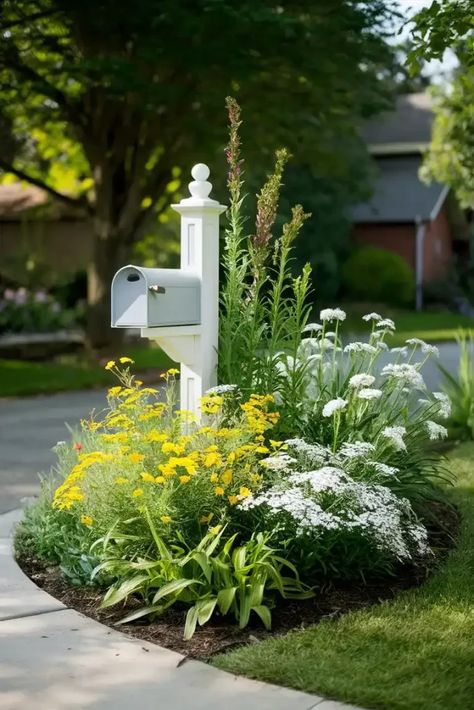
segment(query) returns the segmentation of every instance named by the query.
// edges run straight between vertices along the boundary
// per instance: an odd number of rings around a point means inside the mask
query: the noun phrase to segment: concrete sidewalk
[[[20,569],[13,558],[11,550],[11,535],[14,524],[22,517],[19,510],[0,516],[0,709],[5,710],[73,710],[128,710],[135,707],[140,710],[270,710],[358,710],[351,706],[304,693],[234,676],[197,661],[184,661],[181,655],[147,642],[134,639],[100,624],[65,606],[37,587]]]

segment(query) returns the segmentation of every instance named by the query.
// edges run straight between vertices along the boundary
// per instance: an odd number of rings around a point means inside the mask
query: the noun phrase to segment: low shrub
[[[0,332],[16,333],[25,332],[35,333],[52,332],[76,326],[82,316],[80,309],[66,309],[49,294],[44,291],[31,292],[24,288],[5,290],[0,298]]]
[[[377,303],[383,303],[394,306],[406,306],[412,304],[414,293],[414,278],[410,268],[404,260],[396,253],[370,246],[358,248],[345,263],[342,270],[343,284],[349,296],[362,301]]]

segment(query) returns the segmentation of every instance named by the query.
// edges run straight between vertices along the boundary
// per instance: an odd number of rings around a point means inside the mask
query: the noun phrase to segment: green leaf
[[[268,606],[264,605],[252,606],[252,610],[259,616],[267,630],[271,630],[271,612]]]
[[[106,608],[126,599],[131,593],[137,591],[141,586],[145,586],[148,581],[148,575],[137,575],[123,582],[118,588],[112,587],[106,593],[101,604],[101,608]]]
[[[150,614],[161,611],[163,607],[158,605],[154,606],[150,606],[144,607],[131,613],[127,615],[122,619],[116,622],[115,625],[120,625],[131,622],[137,619]]]
[[[160,599],[171,594],[175,594],[179,597],[179,592],[193,584],[203,584],[199,580],[193,579],[177,579],[179,580],[174,580],[166,584],[160,588],[153,598],[153,603],[155,603]]]
[[[188,610],[186,617],[184,632],[184,639],[187,640],[191,639],[194,634],[196,627],[198,619],[198,611],[195,605]]]
[[[217,603],[217,598],[214,598],[203,600],[196,603],[196,607],[198,611],[198,623],[202,626],[209,620],[213,613]]]
[[[220,590],[217,595],[217,603],[222,614],[225,615],[227,614],[235,598],[237,587],[231,587]]]

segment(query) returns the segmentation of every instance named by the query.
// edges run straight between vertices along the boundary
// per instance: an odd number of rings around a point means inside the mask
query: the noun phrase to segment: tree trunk
[[[126,264],[129,257],[129,248],[111,232],[107,235],[95,235],[93,257],[88,269],[88,306],[86,336],[86,344],[89,349],[95,351],[109,351],[119,346],[123,339],[124,331],[120,329],[111,329],[111,300],[110,295],[113,276],[118,269]]]

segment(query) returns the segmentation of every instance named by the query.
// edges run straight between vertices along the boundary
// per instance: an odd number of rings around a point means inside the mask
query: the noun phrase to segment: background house
[[[423,154],[430,142],[433,116],[429,94],[417,93],[398,97],[393,111],[385,113],[365,125],[362,132],[374,161],[376,173],[373,195],[369,201],[355,207],[353,213],[353,237],[357,244],[369,244],[398,253],[407,262],[414,272],[417,286],[417,306],[421,308],[423,283],[445,278],[449,272],[454,252],[461,247],[457,244],[458,238],[464,239],[464,235],[453,223],[448,187],[435,183],[428,185],[421,181],[419,175]]]
[[[16,282],[24,284],[29,271],[41,273],[42,285],[47,286],[56,281],[59,276],[64,279],[86,269],[92,254],[92,233],[87,220],[75,210],[53,199],[44,191],[36,187],[17,182],[9,184],[0,185],[0,283]]]

